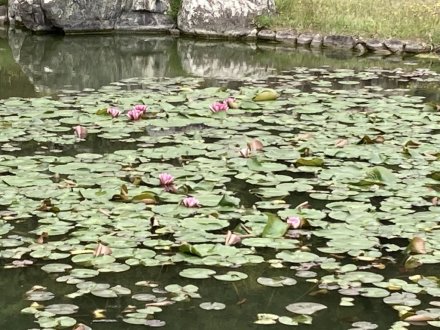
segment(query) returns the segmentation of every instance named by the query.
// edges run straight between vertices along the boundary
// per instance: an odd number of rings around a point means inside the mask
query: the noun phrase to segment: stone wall
[[[67,33],[120,30],[129,31],[166,31],[174,27],[174,22],[167,13],[169,9],[169,0],[52,0],[9,0],[9,20],[11,25],[22,25],[33,31],[50,31],[61,30]]]

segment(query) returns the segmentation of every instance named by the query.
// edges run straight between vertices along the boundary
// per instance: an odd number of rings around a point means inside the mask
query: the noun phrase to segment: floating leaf
[[[207,310],[222,310],[226,308],[226,305],[222,303],[214,302],[204,302],[204,303],[199,304],[200,308]]]
[[[298,303],[294,303],[287,306],[286,307],[287,310],[294,313],[298,314],[311,315],[318,311],[322,310],[327,308],[328,307],[322,304],[310,302],[300,302]]]
[[[183,270],[178,274],[181,276],[186,278],[199,279],[205,279],[210,277],[216,273],[216,271],[210,269],[200,268],[188,268]]]
[[[279,96],[279,95],[275,90],[271,89],[267,89],[259,92],[254,96],[253,101],[259,102],[260,101],[267,101],[276,100]]]
[[[212,276],[218,280],[225,281],[237,281],[242,280],[248,278],[248,275],[244,273],[236,271],[229,271],[225,274],[220,275],[216,275]]]

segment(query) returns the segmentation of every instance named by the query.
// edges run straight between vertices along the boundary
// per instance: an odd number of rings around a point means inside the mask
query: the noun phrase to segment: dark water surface
[[[392,56],[384,58],[378,56],[361,57],[339,52],[323,52],[304,49],[293,50],[281,45],[178,39],[166,36],[125,35],[75,36],[33,35],[18,31],[2,31],[0,35],[0,99],[15,97],[36,97],[46,95],[54,95],[64,90],[98,89],[113,82],[132,77],[165,77],[188,76],[205,77],[208,84],[228,83],[240,79],[264,78],[297,67],[323,67],[364,69],[374,67],[411,69],[417,67],[424,67],[436,71],[440,71],[440,65],[437,61]],[[134,290],[135,282],[143,280],[157,281],[163,286],[174,283],[185,284],[195,283],[204,299],[175,304],[164,308],[159,318],[167,322],[165,329],[258,329],[266,327],[253,324],[257,313],[272,313],[287,316],[284,306],[307,297],[307,301],[320,302],[332,307],[314,316],[312,325],[299,325],[298,329],[349,329],[353,322],[367,320],[379,324],[379,329],[389,329],[392,323],[396,321],[396,311],[379,300],[357,297],[354,307],[339,307],[341,295],[319,291],[314,283],[302,280],[293,287],[269,288],[257,284],[256,279],[261,276],[294,276],[296,270],[270,268],[266,262],[260,265],[243,267],[239,270],[249,275],[249,280],[232,283],[211,279],[198,281],[181,278],[177,273],[186,267],[181,265],[160,267],[135,267],[122,274],[101,274],[93,280],[99,283],[119,284]],[[75,291],[74,286],[55,282],[55,277],[42,271],[38,266],[18,269],[0,269],[0,330],[38,328],[33,316],[20,314],[20,310],[30,305],[22,296],[34,285],[46,286],[57,296],[57,303],[73,303],[63,295]],[[108,300],[87,295],[73,301],[81,310],[74,316],[78,321],[89,325],[94,329],[139,329],[143,327],[121,323],[121,312],[130,302],[129,297]],[[224,311],[202,311],[197,305],[208,299],[225,303],[227,307]],[[408,277],[401,270],[401,259],[383,273],[388,278]],[[440,99],[436,87],[430,89],[414,89],[411,93],[427,96],[431,99]],[[105,308],[107,321],[93,320],[91,311]],[[383,81],[376,84],[389,88],[399,88],[399,82]],[[24,232],[35,228],[27,221],[15,230]],[[431,274],[439,273],[435,266],[417,270]],[[87,152],[97,152],[107,147],[90,145]],[[247,187],[236,187],[236,193],[246,195]],[[31,154],[34,146],[30,145],[20,152]],[[278,324],[270,327],[274,329],[283,329],[288,327]],[[144,293],[151,293],[151,289],[145,288]],[[427,325],[422,327],[412,329],[428,329]]]

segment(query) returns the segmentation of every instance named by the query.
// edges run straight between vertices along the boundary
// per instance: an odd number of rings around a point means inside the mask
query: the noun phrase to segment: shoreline
[[[333,34],[302,32],[294,29],[282,28],[278,29],[262,28],[254,28],[248,34],[243,31],[233,31],[227,34],[222,34],[208,33],[201,30],[194,33],[183,32],[177,28],[170,29],[159,26],[153,26],[146,28],[142,26],[125,29],[87,30],[70,31],[64,32],[65,35],[104,34],[120,33],[121,34],[131,33],[151,35],[154,34],[168,34],[174,36],[189,36],[203,39],[207,39],[255,41],[259,40],[268,42],[279,43],[288,47],[301,47],[315,49],[320,49],[324,48],[350,51],[362,55],[367,53],[381,55],[406,54],[418,54],[429,53],[440,54],[440,44],[430,44],[425,42],[414,40],[404,40],[396,38],[387,39],[375,38],[364,38],[347,34]],[[10,28],[7,19],[7,9],[4,5],[0,7],[0,28],[6,29]],[[31,33],[39,34],[54,33],[45,31],[33,31],[25,29]]]

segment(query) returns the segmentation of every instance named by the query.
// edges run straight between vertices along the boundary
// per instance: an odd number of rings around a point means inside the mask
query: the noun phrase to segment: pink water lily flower
[[[290,216],[287,218],[287,222],[292,228],[297,229],[301,226],[301,219],[299,217],[295,216]]]
[[[174,185],[174,177],[171,175],[167,173],[161,173],[159,176],[160,185],[164,188],[165,191],[170,192],[176,192],[177,190],[175,186]]]
[[[229,109],[228,104],[227,105],[226,101],[217,101],[210,105],[210,110],[215,113],[219,112],[226,111]]]
[[[174,178],[173,176],[167,173],[161,173],[159,176],[160,184],[163,186],[165,186],[173,184]]]
[[[114,107],[111,107],[107,109],[107,114],[111,115],[112,118],[114,118],[118,117],[121,113],[121,112],[118,108]]]
[[[241,238],[240,235],[238,235],[230,231],[228,231],[225,238],[225,245],[227,246],[231,246],[237,244],[241,242]]]
[[[140,104],[136,105],[132,108],[135,110],[142,112],[142,114],[146,112],[148,108],[148,106],[143,104]]]
[[[195,197],[189,196],[182,200],[182,203],[185,207],[192,208],[200,207],[200,203],[199,202]]]
[[[130,120],[136,121],[142,118],[143,112],[135,109],[131,109],[133,110],[128,111],[127,116]]]
[[[78,125],[74,127],[73,126],[74,133],[76,137],[76,138],[81,139],[85,139],[87,135],[87,129],[85,127]]]

